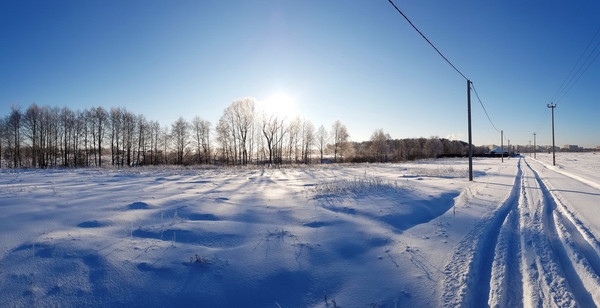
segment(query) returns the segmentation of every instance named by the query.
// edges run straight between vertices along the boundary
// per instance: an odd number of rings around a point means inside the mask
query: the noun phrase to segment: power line
[[[586,67],[584,69],[583,67],[579,70],[579,74],[574,81],[572,81],[568,89],[566,89],[562,95],[553,102],[555,102],[559,101],[566,95],[568,91],[570,91],[573,86],[578,82],[585,73],[591,66],[598,56],[600,56],[600,52],[597,52],[592,59],[591,56],[593,55],[588,56],[588,61],[591,58]],[[595,50],[599,50],[598,47],[600,47],[600,41],[596,46]]]
[[[554,95],[550,100],[552,102],[556,102],[562,99],[571,89],[579,80],[583,75],[589,68],[600,54],[600,41],[597,42],[592,51],[588,53],[588,51],[592,45],[596,38],[600,32],[600,26],[596,31],[592,38],[588,43],[585,48],[568,74]],[[582,62],[581,61],[587,53],[586,59]]]
[[[501,131],[497,129],[490,117],[485,107],[476,90],[472,82],[472,88],[477,98],[485,113],[485,114],[493,128],[498,132],[500,132]]]
[[[391,5],[395,8],[397,12],[401,14],[408,23],[412,26],[414,30],[418,32],[421,36],[448,64],[466,80],[468,81],[469,79],[449,61],[447,57],[442,54],[439,49],[435,47],[435,46],[412,22],[395,4],[392,0],[388,0]]]
[[[491,125],[495,130],[503,135],[502,139],[507,141],[509,140],[506,134],[507,133],[500,130],[495,126],[488,113],[473,84],[474,83],[471,83],[474,94],[475,92],[476,97],[480,104],[487,118]]]

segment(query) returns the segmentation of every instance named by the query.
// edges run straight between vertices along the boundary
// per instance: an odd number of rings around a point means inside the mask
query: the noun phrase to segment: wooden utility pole
[[[533,133],[533,158],[537,158],[537,155],[535,155],[537,152],[537,148],[535,144],[535,133]]]
[[[471,84],[470,80],[467,80],[467,92],[468,114],[468,139],[469,147],[468,151],[469,161],[469,181],[473,181],[473,150],[472,139],[471,118],[471,96],[470,92],[471,88]]]
[[[556,104],[554,103],[550,103],[552,104],[548,104],[547,107],[552,109],[552,141],[553,159],[553,164],[555,167],[555,145],[554,126],[554,109],[556,108]]]
[[[503,130],[501,130],[501,158],[502,156],[501,162],[505,161],[503,160],[504,156],[503,140]]]

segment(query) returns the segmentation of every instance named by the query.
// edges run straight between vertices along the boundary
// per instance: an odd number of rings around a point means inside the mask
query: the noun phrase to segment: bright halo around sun
[[[286,119],[291,120],[300,115],[300,113],[297,107],[294,97],[283,91],[278,91],[269,96],[265,100],[260,102],[260,104],[265,114],[269,115],[273,115],[278,117],[282,119]]]

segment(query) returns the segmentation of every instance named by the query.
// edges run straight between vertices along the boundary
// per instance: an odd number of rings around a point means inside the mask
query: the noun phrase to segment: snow
[[[559,153],[554,167],[551,154],[538,153],[536,159],[526,156],[519,158],[475,158],[473,183],[467,180],[467,159],[428,160],[399,164],[333,165],[274,169],[230,168],[179,169],[135,168],[130,169],[0,170],[0,307],[64,306],[171,306],[190,305],[210,307],[283,307],[512,306],[592,306],[600,304],[600,209],[596,206],[600,198],[600,161],[595,153]]]

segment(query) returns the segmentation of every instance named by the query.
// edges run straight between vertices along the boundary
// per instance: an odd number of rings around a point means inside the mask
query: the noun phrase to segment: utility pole
[[[533,149],[534,153],[534,159],[536,158],[536,154],[537,150],[536,145],[536,134],[534,131],[533,135],[534,139],[534,145]]]
[[[501,155],[502,157],[501,162],[505,161],[503,160],[504,156],[503,140],[503,130],[501,130]]]
[[[508,139],[508,141],[507,149],[508,155],[510,160],[510,157],[512,157],[510,153],[511,149],[510,144],[510,139]]]
[[[556,108],[556,104],[554,103],[550,103],[552,104],[548,104],[547,107],[552,109],[552,141],[553,159],[553,166],[555,166],[555,145],[554,126],[554,109]]]
[[[471,88],[471,84],[470,80],[467,80],[467,92],[468,114],[468,137],[469,147],[468,151],[469,161],[469,181],[473,181],[473,150],[472,139],[471,118],[471,93],[470,95]]]
[[[532,153],[531,148],[531,140],[529,140],[529,148],[528,146],[529,150],[530,158],[532,156],[531,153],[532,155],[531,151]]]

